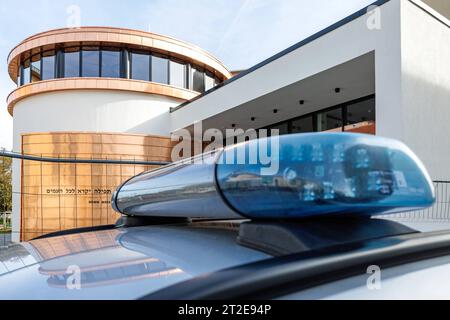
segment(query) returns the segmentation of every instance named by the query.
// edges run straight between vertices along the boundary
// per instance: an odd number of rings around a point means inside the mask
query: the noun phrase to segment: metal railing
[[[431,207],[426,209],[410,212],[406,212],[398,214],[390,215],[388,217],[398,220],[409,221],[437,222],[442,221],[450,221],[450,181],[434,181],[433,183],[435,188],[436,196],[436,200],[435,204]]]

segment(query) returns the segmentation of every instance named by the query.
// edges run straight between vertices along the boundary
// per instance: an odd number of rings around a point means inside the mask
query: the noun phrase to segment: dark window
[[[207,71],[205,74],[205,90],[207,91],[211,89],[215,86],[215,82],[214,75],[213,73]]]
[[[120,72],[121,52],[117,49],[118,50],[112,49],[108,49],[110,50],[102,50],[102,62],[101,73],[102,77],[115,78],[120,78]]]
[[[21,65],[18,69],[17,81],[17,85],[20,86],[21,86],[21,82],[22,78],[21,76],[22,72],[22,68]]]
[[[82,77],[99,77],[99,67],[100,57],[99,52],[97,48],[83,48],[82,55]]]
[[[214,86],[216,86],[220,84],[221,82],[221,80],[220,79],[216,77],[214,80]]]
[[[41,63],[41,58],[40,54],[36,54],[38,55],[34,55],[31,59],[32,63],[31,64],[31,80],[32,82],[36,82],[42,80]]]
[[[338,129],[342,130],[343,125],[342,108],[339,108],[323,112],[318,114],[317,117],[317,122],[318,131],[326,131],[331,130]]]
[[[131,52],[131,78],[133,79],[146,81],[150,81],[150,58],[149,54],[135,52]]]
[[[25,85],[29,83],[30,83],[30,60],[28,59],[24,61],[23,66],[22,84]]]
[[[351,104],[347,106],[347,124],[351,125],[363,122],[370,121],[375,121],[375,98],[371,98],[371,99],[358,102]]]
[[[152,77],[151,81],[158,83],[167,84],[168,84],[168,59],[164,57],[155,55],[153,55],[151,61],[152,59],[152,68],[151,66],[152,73]]]
[[[191,75],[192,83],[192,90],[197,92],[201,92],[201,93],[205,91],[205,80],[204,73],[203,69],[200,68],[196,66],[192,66],[192,77]]]
[[[284,135],[289,133],[289,129],[288,122],[284,122],[276,125],[274,125],[268,128],[268,135],[272,135],[271,130],[279,130],[279,135]]]
[[[73,77],[80,77],[80,55],[79,48],[72,48],[70,49],[66,49],[64,55],[64,77],[68,78]]]
[[[170,85],[183,88],[186,88],[186,66],[183,62],[174,60],[170,60]]]
[[[56,78],[55,77],[55,51],[48,51],[43,54],[42,61],[42,80],[47,80]]]
[[[301,133],[314,132],[314,117],[312,116],[308,116],[303,118],[297,119],[292,121],[292,133]]]

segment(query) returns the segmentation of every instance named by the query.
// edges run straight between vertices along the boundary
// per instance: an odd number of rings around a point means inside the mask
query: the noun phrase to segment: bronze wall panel
[[[129,165],[83,164],[70,164],[44,163],[32,161],[24,161],[22,175],[22,240],[28,240],[45,233],[81,227],[87,227],[114,223],[120,216],[111,209],[110,200],[112,193],[122,182],[139,173],[155,168],[157,166]],[[63,132],[59,133],[47,133],[27,134],[22,136],[22,150],[24,154],[52,157],[98,159],[119,159],[153,161],[170,161],[171,149],[172,142],[167,137],[144,136],[128,134],[120,134],[78,133]]]

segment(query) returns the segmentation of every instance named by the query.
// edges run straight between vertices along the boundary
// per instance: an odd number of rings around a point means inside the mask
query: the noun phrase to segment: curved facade
[[[14,150],[36,155],[94,158],[135,157],[152,161],[169,161],[170,127],[170,109],[192,99],[230,78],[231,74],[221,62],[205,51],[193,45],[168,37],[140,31],[101,27],[84,27],[76,29],[59,29],[38,34],[24,40],[11,51],[8,58],[8,73],[18,87],[7,98],[8,111],[14,117]],[[73,180],[82,171],[72,172],[67,179],[57,167],[38,170],[39,164],[24,164],[15,160],[13,167],[13,189],[23,191],[13,196],[13,228],[15,240],[26,240],[43,233],[80,226],[88,226],[113,222],[116,217],[113,213],[104,212],[103,207],[96,208],[96,202],[87,214],[86,199],[68,208],[54,199],[44,200],[43,195],[53,198],[46,190],[80,190],[114,189],[127,175],[101,186],[94,182],[101,178],[95,176],[90,180],[85,177]],[[108,141],[123,140],[124,135],[131,145],[119,142],[113,149]],[[149,148],[147,142],[155,139],[166,145]],[[74,210],[84,213],[75,217],[67,212]],[[55,185],[55,181],[65,182],[63,187]],[[90,145],[85,143],[88,139],[96,142]],[[37,174],[50,184],[36,178]],[[107,173],[100,171],[99,176],[104,177]],[[45,143],[38,140],[45,137]],[[66,151],[67,143],[71,149]],[[77,185],[83,179],[83,185]]]
[[[21,222],[22,240],[29,240],[43,234],[68,229],[98,225],[114,224],[120,216],[110,207],[110,200],[112,193],[121,182],[141,172],[149,170],[155,167],[139,165],[72,164],[44,163],[32,161],[23,161],[22,168],[22,205]],[[27,154],[37,154],[47,157],[56,157],[90,159],[88,158],[117,160],[124,159],[142,161],[170,161],[171,149],[171,138],[123,134],[58,132],[60,133],[48,133],[26,134],[22,135],[22,153]]]

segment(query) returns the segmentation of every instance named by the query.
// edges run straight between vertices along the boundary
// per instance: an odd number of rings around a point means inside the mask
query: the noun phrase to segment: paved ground
[[[7,234],[0,233],[0,247],[4,247],[9,245],[11,242],[11,233],[5,233]]]

